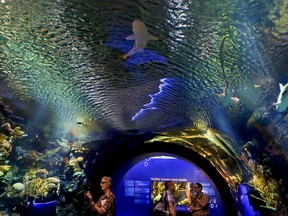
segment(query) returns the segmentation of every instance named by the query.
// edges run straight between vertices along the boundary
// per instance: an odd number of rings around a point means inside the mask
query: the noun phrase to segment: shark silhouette
[[[222,40],[220,46],[220,50],[219,54],[220,58],[221,67],[223,74],[223,76],[225,83],[223,91],[221,94],[217,94],[221,101],[221,106],[225,107],[231,104],[235,104],[239,102],[239,98],[237,97],[232,96],[234,92],[233,91],[233,90],[228,87],[230,87],[227,79],[224,65],[225,61],[225,42],[228,36],[225,36]]]
[[[125,59],[128,57],[133,55],[138,52],[144,52],[144,48],[146,47],[148,41],[151,40],[158,40],[158,38],[149,33],[145,25],[142,21],[136,20],[132,22],[132,29],[134,34],[130,35],[125,38],[127,40],[135,40],[135,42],[133,48],[127,53],[122,56],[123,59]]]
[[[288,105],[288,93],[287,86],[288,88],[288,83],[284,85],[281,83],[279,83],[280,91],[278,98],[276,103],[272,104],[276,106],[276,110],[279,112],[283,112],[287,109]]]

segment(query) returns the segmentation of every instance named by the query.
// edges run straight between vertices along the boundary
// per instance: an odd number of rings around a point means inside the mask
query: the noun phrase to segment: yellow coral
[[[10,170],[11,166],[7,165],[0,165],[0,171],[4,172],[8,172]]]
[[[43,197],[45,190],[44,193],[41,189],[41,185],[43,181],[41,178],[35,178],[27,182],[25,182],[26,186],[26,192],[27,196]]]
[[[263,171],[263,167],[260,165],[257,166],[257,171],[254,172],[252,177],[249,182],[249,184],[253,185],[263,196],[267,205],[275,207],[277,206],[277,200],[274,199],[274,194],[277,193],[277,192],[279,185],[277,181],[275,179],[264,176]]]
[[[25,133],[24,130],[23,132],[19,126],[16,126],[14,129],[13,136],[14,134],[15,138],[20,138],[24,137]]]
[[[55,177],[44,178],[44,179],[37,177],[39,178],[36,178],[29,180],[26,179],[25,183],[26,185],[26,194],[27,196],[42,197],[46,197],[51,189],[56,189],[57,194],[61,193],[60,192],[60,179]],[[34,170],[30,170],[33,171],[34,173]]]
[[[5,135],[1,133],[0,134],[0,143],[4,142],[3,141],[8,139],[9,138]]]

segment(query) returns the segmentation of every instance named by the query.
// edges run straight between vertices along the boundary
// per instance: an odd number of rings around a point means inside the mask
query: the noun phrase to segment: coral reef
[[[84,155],[89,150],[83,147],[78,143],[63,139],[54,141],[48,140],[41,136],[41,141],[37,135],[32,141],[22,129],[27,126],[19,126],[12,122],[4,122],[0,131],[0,210],[4,215],[8,214],[21,215],[30,210],[25,203],[39,203],[57,200],[57,215],[80,215],[87,210],[87,205],[83,205],[85,202],[83,194],[86,177],[84,171]],[[31,199],[35,201],[28,201]]]

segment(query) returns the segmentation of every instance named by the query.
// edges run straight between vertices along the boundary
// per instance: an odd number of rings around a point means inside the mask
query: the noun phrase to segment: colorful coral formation
[[[0,134],[0,196],[2,204],[7,203],[2,210],[0,205],[0,210],[6,215],[7,206],[13,214],[21,213],[25,208],[25,204],[31,196],[37,202],[41,202],[54,200],[58,200],[59,204],[57,208],[57,212],[62,212],[63,215],[67,215],[66,210],[66,206],[71,205],[69,211],[72,212],[71,207],[75,209],[75,201],[70,199],[75,194],[83,194],[83,187],[86,177],[83,170],[84,166],[83,162],[84,155],[89,150],[74,141],[72,146],[68,140],[56,141],[47,141],[43,138],[41,142],[49,142],[50,147],[42,149],[32,143],[40,143],[32,140],[29,145],[25,144],[27,141],[27,136],[20,126],[13,127],[11,123],[4,122]],[[84,204],[82,212],[86,209]],[[76,158],[73,153],[78,156]],[[75,212],[79,211],[79,207],[76,211]],[[66,198],[62,197],[69,196]]]

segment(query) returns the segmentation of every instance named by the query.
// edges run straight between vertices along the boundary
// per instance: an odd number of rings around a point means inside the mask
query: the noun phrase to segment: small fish
[[[239,98],[237,97],[231,96],[233,95],[233,91],[230,89],[228,89],[227,84],[226,84],[224,88],[224,90],[221,94],[217,94],[217,95],[220,99],[221,101],[221,105],[222,107],[226,107],[232,104],[237,104],[239,102]]]
[[[125,59],[128,57],[133,55],[138,52],[144,52],[144,48],[146,47],[148,40],[158,40],[158,38],[150,34],[147,30],[146,26],[142,21],[136,20],[132,22],[132,29],[134,34],[130,35],[125,38],[127,40],[135,40],[135,42],[133,48],[127,53],[122,56],[123,59]]]
[[[284,87],[282,83],[279,83],[280,91],[278,98],[276,103],[273,103],[274,106],[276,106],[276,110],[279,112],[283,112],[287,109],[288,105],[288,91],[287,86],[288,88],[288,82]]]
[[[225,67],[225,41],[226,41],[228,36],[224,36],[224,37],[221,42],[220,46],[220,50],[219,54],[221,66],[225,83],[223,91],[221,94],[217,94],[221,101],[221,106],[224,107],[225,107],[231,104],[235,104],[239,102],[239,98],[237,97],[232,96],[234,92],[229,88],[229,84],[226,76]]]

